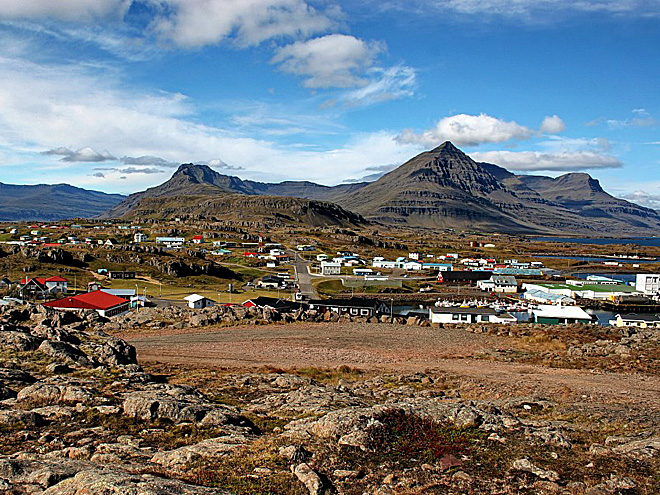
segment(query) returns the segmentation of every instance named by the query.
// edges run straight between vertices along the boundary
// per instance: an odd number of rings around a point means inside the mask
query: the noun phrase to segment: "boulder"
[[[0,347],[13,349],[19,351],[34,351],[39,347],[43,339],[39,338],[27,333],[16,331],[0,331]]]
[[[74,477],[66,479],[47,489],[42,495],[173,495],[231,495],[224,491],[216,488],[208,488],[191,485],[178,481],[145,474],[135,474],[118,471],[109,471],[98,469],[89,469],[78,472]]]
[[[73,364],[78,364],[84,366],[93,366],[94,364],[92,360],[82,351],[77,346],[64,342],[60,342],[44,340],[38,348],[39,351],[47,355],[62,361]]]
[[[53,384],[40,382],[23,388],[18,394],[16,399],[20,402],[26,402],[36,405],[74,404],[79,403],[85,404],[90,403],[93,399],[93,393],[87,388],[75,385],[69,385]]]

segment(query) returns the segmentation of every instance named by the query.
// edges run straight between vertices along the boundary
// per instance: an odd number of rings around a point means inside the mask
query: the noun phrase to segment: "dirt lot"
[[[345,365],[367,371],[429,371],[449,374],[473,382],[476,393],[483,388],[483,394],[544,395],[574,400],[579,402],[617,404],[642,410],[654,409],[660,411],[660,377],[639,374],[605,373],[592,370],[565,369],[479,359],[474,356],[488,349],[516,349],[514,339],[471,333],[458,328],[446,329],[412,326],[373,324],[301,324],[290,325],[247,326],[201,330],[152,330],[140,332],[131,331],[120,335],[136,346],[140,363],[153,362],[246,370],[267,366],[285,369],[313,367],[332,368]]]

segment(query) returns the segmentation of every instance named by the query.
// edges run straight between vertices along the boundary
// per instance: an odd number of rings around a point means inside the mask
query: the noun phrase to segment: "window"
[[[361,311],[361,315],[366,316],[364,315],[369,315],[370,313],[371,312],[367,309],[362,309]]]
[[[460,315],[458,314],[452,314],[452,321],[459,321],[460,317]]]
[[[359,312],[357,308],[351,308],[350,311],[351,315],[358,315]]]
[[[490,320],[489,315],[482,315],[481,317],[481,321],[484,322],[489,322]]]

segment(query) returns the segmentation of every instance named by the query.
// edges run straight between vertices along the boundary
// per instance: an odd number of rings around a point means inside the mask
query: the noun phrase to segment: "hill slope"
[[[301,223],[311,226],[333,225],[342,226],[359,225],[367,223],[361,216],[346,210],[335,204],[328,202],[303,198],[268,195],[270,186],[276,186],[274,190],[287,188],[288,183],[276,184],[268,184],[242,180],[238,178],[219,174],[205,165],[183,164],[174,174],[171,179],[160,185],[132,195],[101,216],[105,218],[134,217],[163,219],[177,217],[234,220],[235,221],[278,221],[288,223]],[[309,184],[311,188],[327,188],[316,184],[299,182],[293,184]]]
[[[96,216],[113,207],[126,198],[118,194],[107,194],[102,192],[83,189],[66,184],[45,185],[16,185],[0,183],[0,221],[56,221],[64,219],[80,217],[84,218]]]

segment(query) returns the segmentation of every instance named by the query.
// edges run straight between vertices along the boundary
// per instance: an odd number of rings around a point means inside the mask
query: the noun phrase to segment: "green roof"
[[[636,292],[635,288],[631,286],[623,284],[618,284],[614,285],[610,284],[587,284],[580,287],[576,287],[575,291],[576,290],[590,290],[596,292]]]

